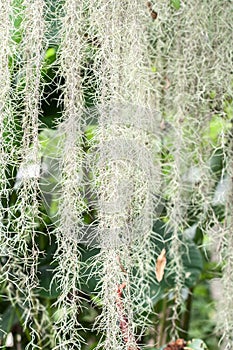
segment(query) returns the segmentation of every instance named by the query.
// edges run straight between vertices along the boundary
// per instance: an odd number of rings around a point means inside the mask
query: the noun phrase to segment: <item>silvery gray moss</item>
[[[225,129],[214,142],[209,136],[208,128],[216,112],[211,106],[212,95],[222,108],[217,113],[222,119],[227,118],[223,102],[232,95],[232,1],[200,0],[193,2],[161,0],[150,5],[138,0],[96,0],[92,1],[58,0],[51,5],[49,1],[37,0],[2,0],[0,4],[0,70],[1,74],[0,89],[0,185],[1,197],[7,204],[1,205],[0,218],[1,252],[2,257],[1,282],[6,284],[8,299],[25,310],[23,318],[31,333],[31,340],[28,349],[42,348],[42,343],[53,349],[80,349],[83,341],[79,333],[82,327],[77,318],[77,309],[81,308],[80,286],[82,266],[79,244],[89,234],[87,244],[99,246],[100,251],[93,262],[93,271],[98,279],[97,300],[101,300],[102,312],[94,324],[103,335],[96,349],[138,349],[137,338],[148,324],[148,317],[152,311],[149,284],[155,277],[155,265],[152,227],[159,214],[157,210],[159,198],[165,198],[167,205],[167,229],[172,231],[170,250],[169,274],[176,274],[172,296],[174,303],[172,311],[172,335],[176,335],[180,309],[184,305],[183,294],[185,273],[181,257],[183,242],[180,235],[188,226],[187,207],[198,200],[198,224],[206,228],[206,214],[212,213],[207,230],[216,225],[220,226],[221,258],[223,264],[221,316],[218,327],[222,334],[224,349],[232,349],[233,343],[232,289],[233,285],[232,250],[232,186],[227,197],[225,222],[219,223],[211,209],[214,188],[209,161],[213,150],[222,148],[227,162],[221,176],[232,179],[232,145],[226,142],[231,131]],[[40,168],[41,164],[39,136],[42,92],[45,86],[42,76],[44,57],[48,47],[59,44],[54,65],[58,72],[58,89],[62,89],[63,112],[57,123],[57,131],[61,140],[58,144],[60,173],[59,178],[59,206],[56,222],[57,251],[53,259],[57,264],[54,277],[59,283],[61,292],[55,304],[58,312],[52,319],[38,297],[38,259],[41,253],[36,242],[38,227],[43,218],[40,208]],[[21,169],[21,182],[17,187],[17,200],[13,205],[8,202],[15,174],[9,173],[11,168]],[[83,151],[83,132],[92,118],[97,120],[93,139],[89,140],[88,152]],[[96,89],[92,97],[95,106],[86,119],[85,84]],[[95,220],[87,230],[82,214],[94,206],[96,213]],[[92,76],[88,76],[87,60],[90,54],[92,61]],[[20,18],[20,24],[15,28],[15,17]],[[157,16],[151,16],[152,7]],[[17,145],[19,133],[22,141]],[[54,34],[53,25],[58,29]]]

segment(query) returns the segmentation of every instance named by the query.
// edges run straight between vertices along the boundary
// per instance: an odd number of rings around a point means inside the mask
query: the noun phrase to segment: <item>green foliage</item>
[[[179,0],[171,0],[171,5],[177,10],[179,10],[181,5],[181,1]]]
[[[198,350],[208,350],[207,346],[205,344],[202,340],[198,339],[194,339],[190,342],[188,342],[187,346],[187,350],[189,349]]]
[[[175,281],[174,272],[172,275],[169,270],[169,266],[171,261],[169,254],[172,232],[167,233],[166,225],[161,221],[155,222],[153,230],[159,238],[154,240],[156,241],[154,243],[159,253],[164,247],[168,253],[167,258],[167,268],[165,268],[165,274],[163,279],[158,288],[158,284],[154,281],[151,285],[151,293],[153,302],[156,303],[160,300],[173,289]],[[185,281],[184,287],[189,288],[195,286],[199,278],[203,268],[203,261],[202,256],[197,246],[190,240],[184,240],[180,253],[184,267]],[[180,239],[184,239],[182,235],[180,235]],[[155,251],[155,257],[158,255]],[[166,243],[161,243],[164,241]]]

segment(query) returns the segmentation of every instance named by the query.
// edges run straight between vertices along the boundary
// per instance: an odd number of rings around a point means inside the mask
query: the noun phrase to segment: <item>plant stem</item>
[[[159,342],[158,340],[159,346],[162,346],[164,344],[165,332],[166,327],[167,311],[167,298],[166,296],[163,300],[162,310],[161,321],[160,319],[159,330]]]
[[[189,325],[190,325],[191,312],[193,297],[193,292],[194,288],[190,288],[189,291],[188,297],[186,303],[186,309],[181,322],[182,330],[180,333],[180,337],[186,339],[188,338]]]

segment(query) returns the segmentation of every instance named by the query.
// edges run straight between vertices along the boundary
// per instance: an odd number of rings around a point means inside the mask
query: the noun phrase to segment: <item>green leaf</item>
[[[2,338],[11,331],[11,330],[13,326],[18,320],[16,314],[15,309],[10,305],[1,316],[0,319],[0,338]]]
[[[97,127],[96,125],[90,125],[86,127],[85,134],[86,138],[88,141],[92,139],[95,135]]]
[[[171,5],[177,10],[179,10],[181,5],[180,0],[171,0]]]
[[[39,276],[40,288],[39,292],[40,296],[45,298],[52,299],[57,298],[59,295],[61,291],[58,285],[55,280],[52,280],[52,279],[53,277],[53,267],[52,267],[49,265],[39,266],[39,272],[40,272]],[[52,281],[54,282],[51,284]]]
[[[174,287],[175,279],[175,275],[169,273],[169,269],[168,267],[171,260],[169,256],[169,249],[171,242],[172,231],[166,232],[165,229],[165,225],[161,220],[157,220],[154,225],[153,230],[158,238],[153,242],[157,248],[157,254],[161,252],[162,248],[165,248],[167,253],[167,263],[163,280],[158,284],[155,278],[151,285],[151,298],[154,304],[158,302],[164,295],[164,290],[168,291]],[[184,267],[185,279],[185,287],[190,288],[194,286],[199,278],[203,269],[203,259],[201,254],[198,248],[194,242],[190,240],[184,239],[180,233],[180,239],[182,239],[183,243],[180,254],[181,254],[182,262]],[[164,244],[162,243],[163,239],[167,242]]]
[[[85,246],[81,246],[82,248],[82,260],[83,264],[81,266],[81,276],[82,274],[83,278],[81,281],[81,289],[85,292],[91,294],[96,288],[97,284],[97,280],[95,274],[93,274],[92,266],[93,258],[99,253],[99,249],[95,248],[91,249],[86,248]]]
[[[42,160],[42,172],[40,182],[40,187],[42,195],[43,201],[44,206],[52,222],[57,222],[58,202],[59,202],[60,192],[61,188],[60,183],[61,172],[59,164],[59,160],[61,157],[61,145],[64,139],[56,130],[48,129],[44,129],[39,135],[40,149],[40,153]]]
[[[210,168],[212,173],[217,175],[220,174],[224,165],[224,150],[221,148],[215,149],[210,159]]]
[[[53,47],[49,48],[48,48],[46,52],[45,57],[46,60],[50,60],[54,61],[56,58],[56,49]]]
[[[221,116],[218,115],[214,115],[211,120],[210,122],[209,131],[209,137],[213,140],[211,141],[216,141],[218,137],[222,132],[226,133],[232,128],[232,124],[230,121],[230,120],[225,119]]]
[[[190,343],[189,341],[186,348],[185,346],[185,350],[193,349],[194,350],[208,350],[208,349],[205,343],[200,339],[193,339]]]

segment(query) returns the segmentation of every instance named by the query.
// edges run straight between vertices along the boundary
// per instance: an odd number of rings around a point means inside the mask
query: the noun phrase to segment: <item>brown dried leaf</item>
[[[167,344],[167,346],[163,349],[166,350],[184,350],[186,349],[185,345],[186,347],[186,341],[183,339],[178,339],[175,341],[173,341]]]
[[[157,259],[156,264],[156,277],[159,283],[162,279],[164,274],[164,270],[166,265],[166,250],[164,249],[163,248],[160,254]]]

